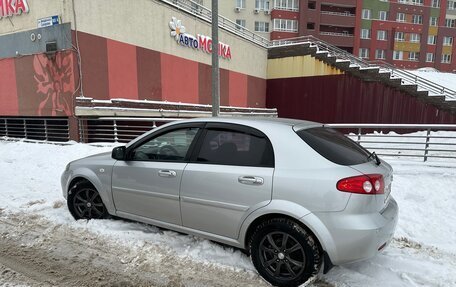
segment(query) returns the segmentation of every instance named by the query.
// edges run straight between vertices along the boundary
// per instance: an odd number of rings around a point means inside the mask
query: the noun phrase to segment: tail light
[[[364,175],[346,178],[342,179],[337,182],[337,189],[341,191],[346,192],[361,194],[384,194],[384,180],[382,174],[367,174],[369,175]]]

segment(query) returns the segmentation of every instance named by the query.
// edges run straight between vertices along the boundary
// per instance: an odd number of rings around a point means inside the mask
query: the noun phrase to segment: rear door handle
[[[159,170],[158,173],[159,176],[164,177],[176,177],[177,173],[175,171],[171,170]]]
[[[252,176],[240,176],[238,179],[239,182],[243,184],[252,185],[263,185],[264,183],[264,179],[260,177]]]

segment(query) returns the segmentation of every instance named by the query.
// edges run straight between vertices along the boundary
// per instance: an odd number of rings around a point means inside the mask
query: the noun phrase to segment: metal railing
[[[130,118],[108,117],[104,117],[100,118],[81,118],[78,120],[79,124],[79,134],[80,142],[90,143],[97,142],[116,142],[125,143],[130,141],[142,134],[163,124],[169,122],[179,120],[178,118]]]
[[[14,117],[0,117],[0,136],[9,139],[22,139],[42,141],[65,142],[69,140],[69,133],[68,118],[36,118]]]
[[[256,34],[245,28],[239,29],[239,25],[225,17],[219,15],[219,27],[252,42],[265,48],[269,46],[270,41],[267,39]],[[190,0],[160,0],[160,1],[168,4],[193,15],[205,21],[210,23],[212,20],[212,11],[208,8],[194,1]]]
[[[326,11],[321,11],[321,14],[330,15],[342,16],[355,17],[356,15],[349,12],[342,12]]]
[[[456,125],[447,124],[443,125],[428,125],[398,124],[327,124],[324,126],[351,131],[347,135],[370,151],[374,151],[379,155],[385,156],[422,158],[426,162],[429,158],[452,159],[456,159]],[[401,134],[397,132],[403,132],[407,134]]]
[[[385,156],[422,158],[426,162],[429,158],[452,159],[456,159],[456,125],[423,125],[401,124],[327,124],[324,126],[335,128],[347,133],[348,136],[369,150],[374,151],[379,155]],[[102,118],[93,118],[79,119],[80,141],[85,143],[114,142],[125,143],[150,130],[165,123],[178,120],[178,118],[131,118],[106,117]]]
[[[347,33],[333,32],[328,32],[322,31],[321,33],[320,31],[320,35],[326,35],[335,36],[350,37],[354,37],[354,34]]]
[[[337,58],[339,60],[345,60],[350,62],[352,66],[357,66],[361,69],[379,69],[383,72],[388,72],[391,74],[391,78],[398,78],[402,79],[402,84],[415,84],[420,90],[428,91],[430,95],[438,95],[445,96],[446,99],[452,100],[456,100],[456,91],[435,83],[405,70],[399,69],[392,65],[381,60],[371,61],[361,59],[348,52],[330,44],[312,36],[302,36],[293,38],[277,40],[273,40],[271,43],[271,47],[277,47],[291,45],[298,45],[306,43],[317,48],[318,53],[326,53]]]

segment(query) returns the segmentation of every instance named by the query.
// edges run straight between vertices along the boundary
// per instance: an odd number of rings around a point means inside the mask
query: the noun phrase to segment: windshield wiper
[[[380,165],[381,163],[380,159],[379,158],[375,152],[372,152],[367,158],[368,160],[372,158],[373,159],[375,160],[377,165]]]

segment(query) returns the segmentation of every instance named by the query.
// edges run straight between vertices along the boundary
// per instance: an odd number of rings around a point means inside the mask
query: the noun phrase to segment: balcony
[[[351,14],[350,12],[339,12],[325,11],[321,11],[320,22],[322,24],[335,26],[348,27],[354,27],[356,19],[355,14]]]
[[[333,45],[341,47],[353,47],[354,43],[354,35],[349,33],[329,32],[320,32],[318,37],[322,40],[330,43]]]

